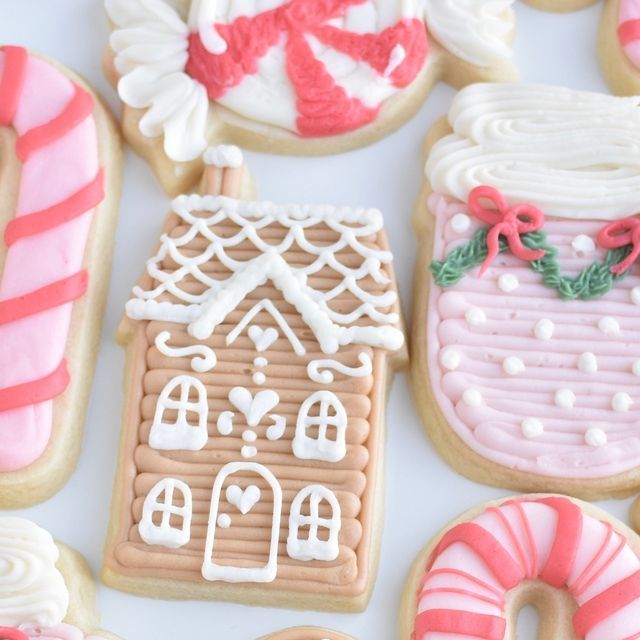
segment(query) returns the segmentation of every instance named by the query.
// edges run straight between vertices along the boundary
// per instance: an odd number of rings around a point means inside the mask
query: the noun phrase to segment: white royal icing
[[[596,373],[598,370],[598,363],[597,358],[595,354],[591,352],[584,352],[579,356],[578,361],[578,369],[584,373]]]
[[[60,624],[66,615],[69,604],[69,594],[62,575],[55,566],[59,556],[59,550],[50,534],[30,521],[14,517],[0,517],[0,625],[9,626],[17,626],[27,624],[49,627]]]
[[[593,447],[601,447],[607,444],[607,435],[602,429],[598,428],[591,428],[586,431],[585,436],[585,442],[589,445]]]
[[[526,418],[522,421],[521,426],[522,432],[525,437],[531,439],[539,437],[544,433],[544,425],[540,419],[534,418]]]
[[[526,368],[524,363],[520,357],[514,356],[510,356],[505,358],[503,362],[503,369],[506,374],[515,376],[524,372]]]
[[[203,155],[203,159],[205,164],[214,166],[220,168],[227,168],[236,169],[241,167],[244,161],[242,152],[240,148],[234,145],[218,145],[207,148]]]
[[[331,369],[350,377],[365,377],[372,374],[373,369],[371,356],[367,352],[362,352],[358,355],[361,365],[357,367],[351,367],[332,359],[323,359],[310,361],[307,366],[307,372],[310,379],[320,384],[331,384],[334,380],[334,375]]]
[[[638,194],[640,187],[640,113],[638,97],[617,97],[550,86],[525,84],[475,84],[458,93],[449,112],[449,121],[454,131],[437,142],[433,148],[426,166],[426,173],[433,190],[466,202],[470,191],[477,186],[487,184],[501,191],[510,203],[525,202],[539,206],[545,214],[578,219],[611,220],[633,215],[638,211]]]
[[[534,329],[534,333],[537,338],[541,340],[546,341],[550,340],[553,336],[555,329],[555,325],[553,321],[547,318],[544,318],[539,320],[536,324]]]
[[[427,23],[429,30],[442,45],[455,56],[477,66],[488,66],[500,63],[513,57],[510,42],[514,29],[514,17],[511,8],[515,0],[424,0]]]
[[[571,409],[575,406],[576,398],[575,393],[571,389],[563,388],[556,391],[555,396],[555,404],[559,407],[565,409]]]
[[[205,345],[195,345],[178,348],[169,346],[168,342],[171,338],[171,333],[168,331],[162,331],[155,337],[155,346],[162,354],[168,357],[174,358],[194,356],[191,361],[191,367],[195,372],[203,373],[208,371],[215,367],[217,361],[214,351],[209,347]]]

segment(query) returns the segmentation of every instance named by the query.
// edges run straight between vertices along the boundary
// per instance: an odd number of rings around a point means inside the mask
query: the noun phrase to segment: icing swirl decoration
[[[11,517],[0,518],[0,623],[9,626],[17,626],[28,624],[49,627],[59,624],[66,615],[69,602],[69,595],[63,577],[55,566],[60,553],[50,534],[30,521]]]

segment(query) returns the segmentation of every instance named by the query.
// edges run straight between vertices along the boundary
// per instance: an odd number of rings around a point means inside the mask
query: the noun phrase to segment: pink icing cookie
[[[73,467],[79,446],[87,393],[95,357],[94,345],[99,333],[102,300],[105,294],[115,216],[111,193],[117,188],[117,167],[116,135],[99,101],[85,85],[55,64],[18,47],[4,47],[0,49],[0,125],[15,130],[15,160],[3,163],[7,185],[16,180],[20,165],[19,184],[2,192],[4,207],[14,212],[4,225],[3,262],[0,283],[0,498],[1,506],[30,504],[44,499],[57,490]]]
[[[485,640],[502,640],[511,636],[516,615],[522,606],[533,603],[541,612],[540,637],[567,640],[578,638],[593,640],[632,639],[640,636],[640,541],[636,535],[619,522],[591,505],[559,496],[524,496],[486,505],[465,514],[434,538],[416,562],[406,588],[401,615],[401,640],[433,640],[443,638],[477,638]]]
[[[640,249],[640,223],[635,189],[640,187],[640,117],[635,100],[541,86],[496,84],[467,87],[456,97],[449,114],[449,125],[437,128],[426,169],[427,182],[416,221],[422,246],[417,272],[418,289],[413,344],[413,380],[424,423],[442,455],[460,472],[482,482],[526,490],[554,490],[588,497],[630,493],[640,485],[640,349],[637,338],[639,330],[640,274],[637,260]]]
[[[231,141],[272,152],[304,154],[332,153],[367,144],[397,128],[418,109],[432,85],[441,78],[460,86],[476,80],[514,79],[515,71],[510,59],[514,20],[510,0],[477,0],[471,3],[412,0],[282,0],[271,2],[216,3],[212,0],[188,0],[178,11],[169,0],[107,0],[106,9],[114,26],[106,70],[125,104],[124,129],[133,146],[152,163],[164,186],[173,194],[183,192],[197,180],[202,168],[200,157],[207,146]]]

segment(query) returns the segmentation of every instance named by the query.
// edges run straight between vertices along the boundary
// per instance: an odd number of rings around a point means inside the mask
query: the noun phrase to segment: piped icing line
[[[83,295],[87,289],[88,275],[81,265],[93,210],[104,197],[104,175],[99,166],[97,132],[93,116],[93,97],[56,68],[19,47],[2,47],[0,51],[0,85],[1,123],[13,127],[17,132],[16,154],[23,163],[16,214],[4,231],[7,252],[0,287],[0,440],[0,470],[8,471],[24,467],[39,457],[46,447],[53,422],[51,400],[64,392],[70,380],[64,357],[71,317],[71,303]]]
[[[29,638],[24,632],[19,629],[15,627],[8,627],[0,626],[0,637],[4,640],[29,640]]]
[[[425,575],[421,580],[417,596],[418,605],[414,627],[414,640],[422,640],[430,633],[465,634],[486,640],[503,640],[506,632],[505,601],[486,597],[487,588],[499,588],[501,597],[527,579],[539,579],[558,589],[566,587],[579,605],[572,621],[576,634],[589,640],[591,632],[598,626],[598,637],[636,637],[640,624],[640,560],[624,536],[608,522],[599,520],[583,511],[581,507],[567,498],[550,496],[543,498],[525,497],[509,500],[489,508],[469,521],[464,521],[446,532],[429,557]],[[542,566],[540,573],[528,574],[527,567]],[[527,547],[531,558],[524,557],[521,552]]]

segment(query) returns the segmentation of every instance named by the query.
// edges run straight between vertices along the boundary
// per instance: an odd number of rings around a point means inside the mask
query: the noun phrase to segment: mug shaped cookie
[[[2,579],[0,583],[0,638],[8,640],[117,640],[113,635],[97,630],[99,617],[95,607],[95,588],[84,559],[76,552],[62,544],[56,543],[48,532],[28,520],[12,517],[0,517],[0,565],[2,569]]]
[[[282,205],[238,199],[248,193],[247,174],[238,148],[218,147],[207,151],[202,194],[177,197],[157,250],[127,306],[119,337],[127,349],[126,398],[120,459],[103,578],[113,587],[158,597],[217,599],[301,608],[362,611],[373,589],[381,518],[382,472],[386,393],[394,370],[407,359],[391,254],[379,210],[313,205]]]
[[[202,169],[201,155],[207,146],[227,142],[271,152],[306,154],[334,153],[367,144],[396,129],[418,109],[433,84],[441,78],[459,87],[474,81],[512,80],[516,74],[510,59],[514,20],[510,0],[311,0],[252,0],[245,2],[210,0],[105,0],[113,28],[105,68],[125,105],[122,125],[129,143],[152,164],[163,186],[173,195],[183,192],[197,181]]]
[[[400,640],[429,640],[442,637],[471,637],[486,640],[504,640],[515,637],[515,620],[522,606],[534,605],[541,614],[539,637],[557,640],[605,640],[637,638],[640,634],[640,541],[637,535],[620,522],[594,506],[564,497],[531,495],[489,503],[467,512],[437,535],[416,560],[406,587],[400,617]]]
[[[0,143],[2,147],[0,228],[4,234],[0,249],[0,507],[24,506],[46,499],[60,488],[74,467],[79,452],[108,281],[120,176],[119,138],[107,112],[94,92],[71,71],[22,47],[0,47]]]
[[[637,193],[640,186],[640,113],[635,100],[536,85],[485,84],[465,88],[454,100],[447,122],[440,122],[429,135],[426,179],[415,220],[421,247],[415,282],[416,302],[413,333],[413,383],[424,424],[441,454],[459,472],[484,483],[524,490],[555,491],[590,497],[629,494],[640,486],[640,322],[637,311],[640,300],[640,275],[636,262],[640,249],[640,223]]]

